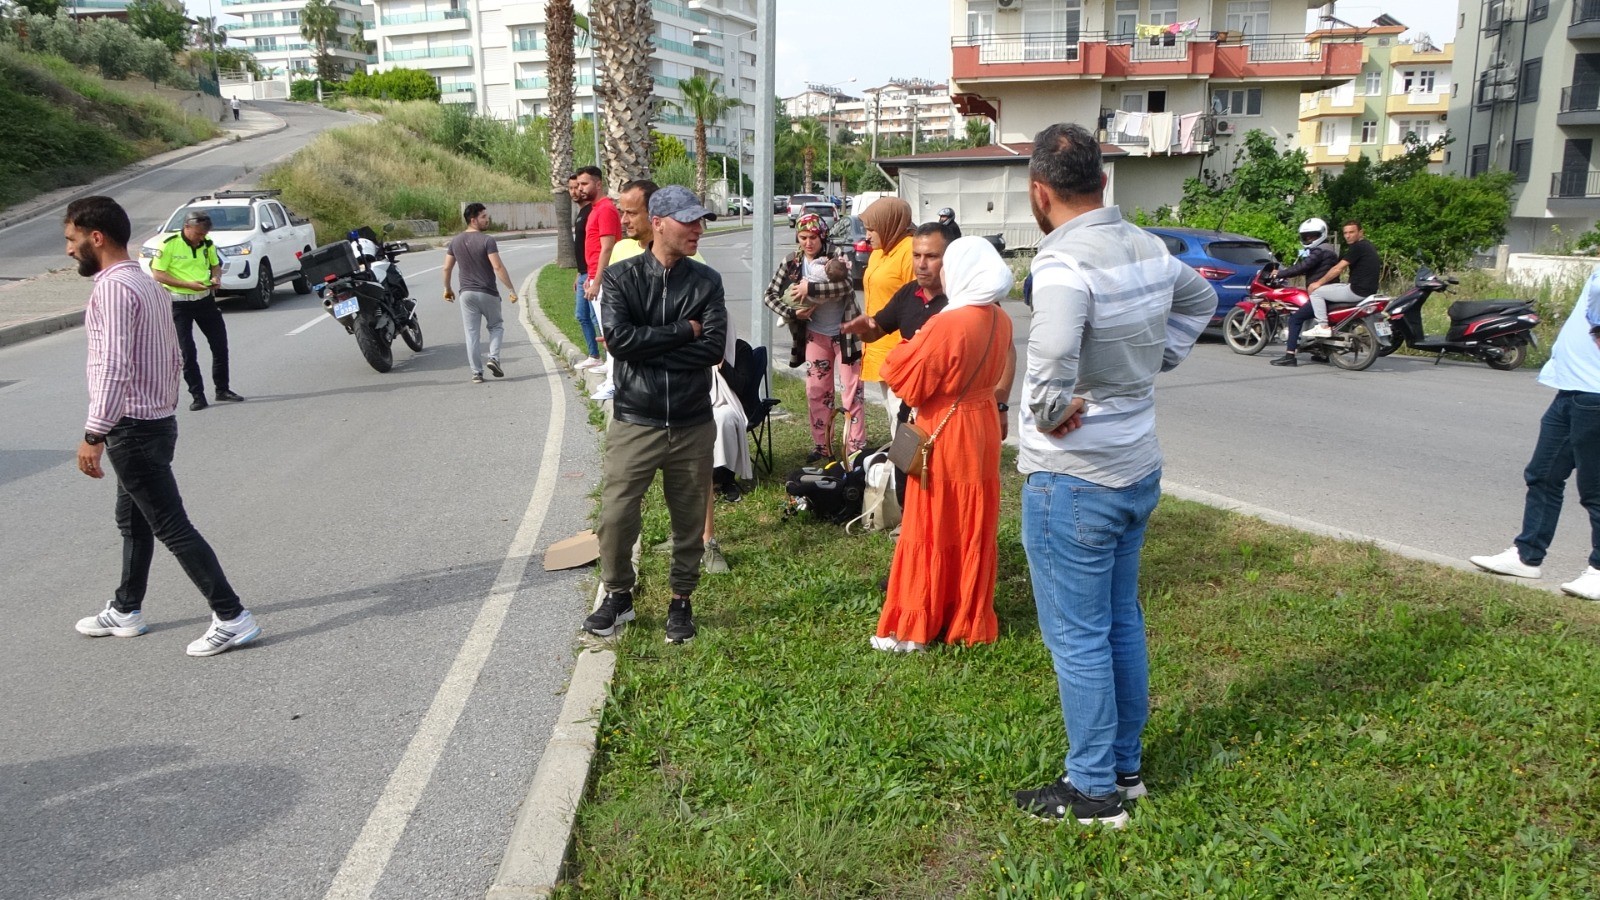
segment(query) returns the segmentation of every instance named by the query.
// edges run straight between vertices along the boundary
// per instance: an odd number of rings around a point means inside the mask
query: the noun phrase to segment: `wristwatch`
[[[84,442],[90,445],[99,445],[105,443],[106,435],[85,431]]]
[[[1004,413],[1009,411],[1009,405],[1004,402],[997,402],[997,408],[999,412]]]

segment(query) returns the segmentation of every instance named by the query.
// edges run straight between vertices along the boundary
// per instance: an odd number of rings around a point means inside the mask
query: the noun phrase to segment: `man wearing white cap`
[[[635,617],[632,598],[637,576],[630,554],[641,529],[641,501],[659,469],[671,521],[673,558],[669,581],[672,593],[664,629],[668,643],[683,643],[696,635],[689,598],[699,581],[706,502],[711,488],[715,429],[711,398],[711,368],[722,360],[728,324],[722,281],[717,271],[690,258],[696,253],[705,220],[717,218],[686,188],[671,185],[655,192],[647,205],[655,237],[647,253],[605,267],[601,276],[601,327],[613,365],[613,418],[607,432],[599,529],[601,577],[605,595],[598,609],[585,620],[584,630],[604,637]]]

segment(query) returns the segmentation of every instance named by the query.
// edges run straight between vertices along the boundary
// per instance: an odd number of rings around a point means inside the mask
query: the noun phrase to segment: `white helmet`
[[[1301,223],[1298,228],[1298,233],[1304,247],[1308,250],[1326,242],[1329,235],[1328,228],[1325,222],[1319,218],[1310,218]]]

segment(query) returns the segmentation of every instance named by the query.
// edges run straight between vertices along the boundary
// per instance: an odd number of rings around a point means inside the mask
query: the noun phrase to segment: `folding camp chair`
[[[764,347],[752,347],[742,339],[736,341],[733,377],[730,382],[747,416],[747,432],[753,444],[753,459],[761,463],[769,474],[773,471],[774,453],[770,413],[781,401],[770,396],[770,385],[768,379],[768,349]]]

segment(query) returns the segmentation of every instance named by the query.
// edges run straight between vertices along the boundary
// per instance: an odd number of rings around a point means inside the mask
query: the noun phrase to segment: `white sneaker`
[[[727,574],[731,569],[715,540],[705,542],[702,561],[702,571],[709,574]]]
[[[611,399],[615,393],[615,388],[613,383],[608,379],[599,386],[595,392],[590,395],[591,399],[597,401],[602,402]]]
[[[92,637],[112,636],[117,637],[132,637],[141,635],[147,632],[147,627],[142,620],[142,613],[138,611],[127,613],[118,612],[109,605],[100,614],[81,619],[77,622],[75,628],[78,633]]]
[[[596,369],[604,365],[603,361],[596,357],[591,356],[575,364],[574,368],[580,370]]]
[[[1331,337],[1333,332],[1328,324],[1324,323],[1318,323],[1302,332],[1302,338],[1324,338]]]
[[[1561,585],[1562,590],[1566,593],[1591,601],[1600,601],[1600,570],[1590,565],[1579,577],[1572,581]]]
[[[1537,566],[1531,566],[1523,563],[1516,547],[1512,547],[1494,556],[1474,556],[1469,558],[1470,562],[1482,569],[1499,574],[1525,578],[1536,579],[1541,577],[1541,569]]]
[[[204,657],[219,654],[233,647],[241,646],[255,639],[262,633],[249,610],[245,610],[233,620],[223,621],[213,616],[212,624],[201,638],[190,643],[186,649],[189,656]]]

